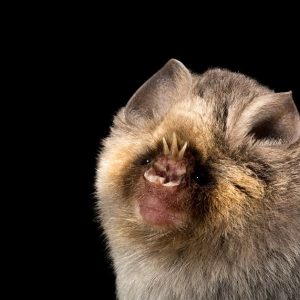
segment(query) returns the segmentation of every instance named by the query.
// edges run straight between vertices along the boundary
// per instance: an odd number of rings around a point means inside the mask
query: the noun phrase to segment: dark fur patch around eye
[[[160,150],[161,149],[151,149],[149,148],[137,157],[134,161],[134,165],[139,166],[143,166],[151,163],[155,157],[159,154]]]
[[[204,158],[200,152],[192,145],[190,145],[190,146],[186,152],[185,157],[189,162],[189,166],[188,167],[190,168],[189,175],[190,184],[195,184],[195,185],[200,187],[211,186],[213,183],[213,176],[211,171],[212,171],[210,167],[209,160],[204,161]]]

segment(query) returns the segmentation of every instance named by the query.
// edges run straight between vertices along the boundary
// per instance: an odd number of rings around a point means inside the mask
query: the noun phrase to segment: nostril
[[[162,171],[156,171],[156,174],[161,177],[165,177],[166,178],[167,177],[167,173]]]

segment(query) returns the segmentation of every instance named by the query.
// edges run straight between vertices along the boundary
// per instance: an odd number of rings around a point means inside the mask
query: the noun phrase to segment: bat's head
[[[288,185],[292,190],[288,197],[296,197],[295,193],[299,191],[299,154],[300,118],[290,92],[284,93],[274,93],[246,76],[219,69],[210,70],[200,76],[193,75],[178,60],[171,60],[135,93],[126,106],[120,110],[114,121],[110,136],[104,141],[98,167],[97,186],[102,223],[108,235],[127,242],[129,237],[142,243],[160,241],[159,247],[174,245],[174,239],[178,240],[180,245],[185,245],[182,241],[204,241],[222,243],[229,237],[243,238],[259,228],[267,220],[269,226],[274,219],[274,204],[286,199]],[[283,223],[287,216],[283,209],[278,217]]]

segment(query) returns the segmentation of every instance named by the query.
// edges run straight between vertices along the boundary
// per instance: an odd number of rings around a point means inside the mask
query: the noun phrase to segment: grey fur
[[[117,279],[117,292],[119,300],[150,299],[211,299],[215,300],[244,299],[300,299],[300,118],[290,93],[277,94],[244,75],[220,69],[212,69],[201,75],[192,74],[178,61],[172,60],[142,87],[130,101],[126,108],[121,109],[115,118],[110,136],[103,141],[103,148],[99,157],[96,186],[98,199],[99,217],[106,236]],[[149,149],[157,148],[162,136],[175,131],[181,140],[187,140],[203,157],[215,180],[210,189],[202,190],[191,198],[187,196],[187,211],[189,211],[189,201],[196,202],[198,208],[204,203],[210,208],[204,212],[199,209],[199,218],[192,217],[185,227],[162,230],[158,230],[143,223],[136,212],[134,204],[142,174],[135,161]],[[165,87],[161,88],[162,79]]]

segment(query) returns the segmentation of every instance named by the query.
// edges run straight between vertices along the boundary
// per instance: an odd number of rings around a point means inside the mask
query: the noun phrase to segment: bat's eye
[[[198,166],[200,167],[196,167],[196,168],[192,174],[192,178],[194,181],[196,183],[200,185],[204,185],[210,182],[210,177],[206,168],[202,166]]]
[[[203,178],[203,174],[198,170],[194,172],[192,178],[193,176],[194,182],[195,180],[198,184],[199,183],[201,182]]]
[[[152,162],[152,158],[148,157],[141,160],[141,165],[147,165],[151,163]]]

